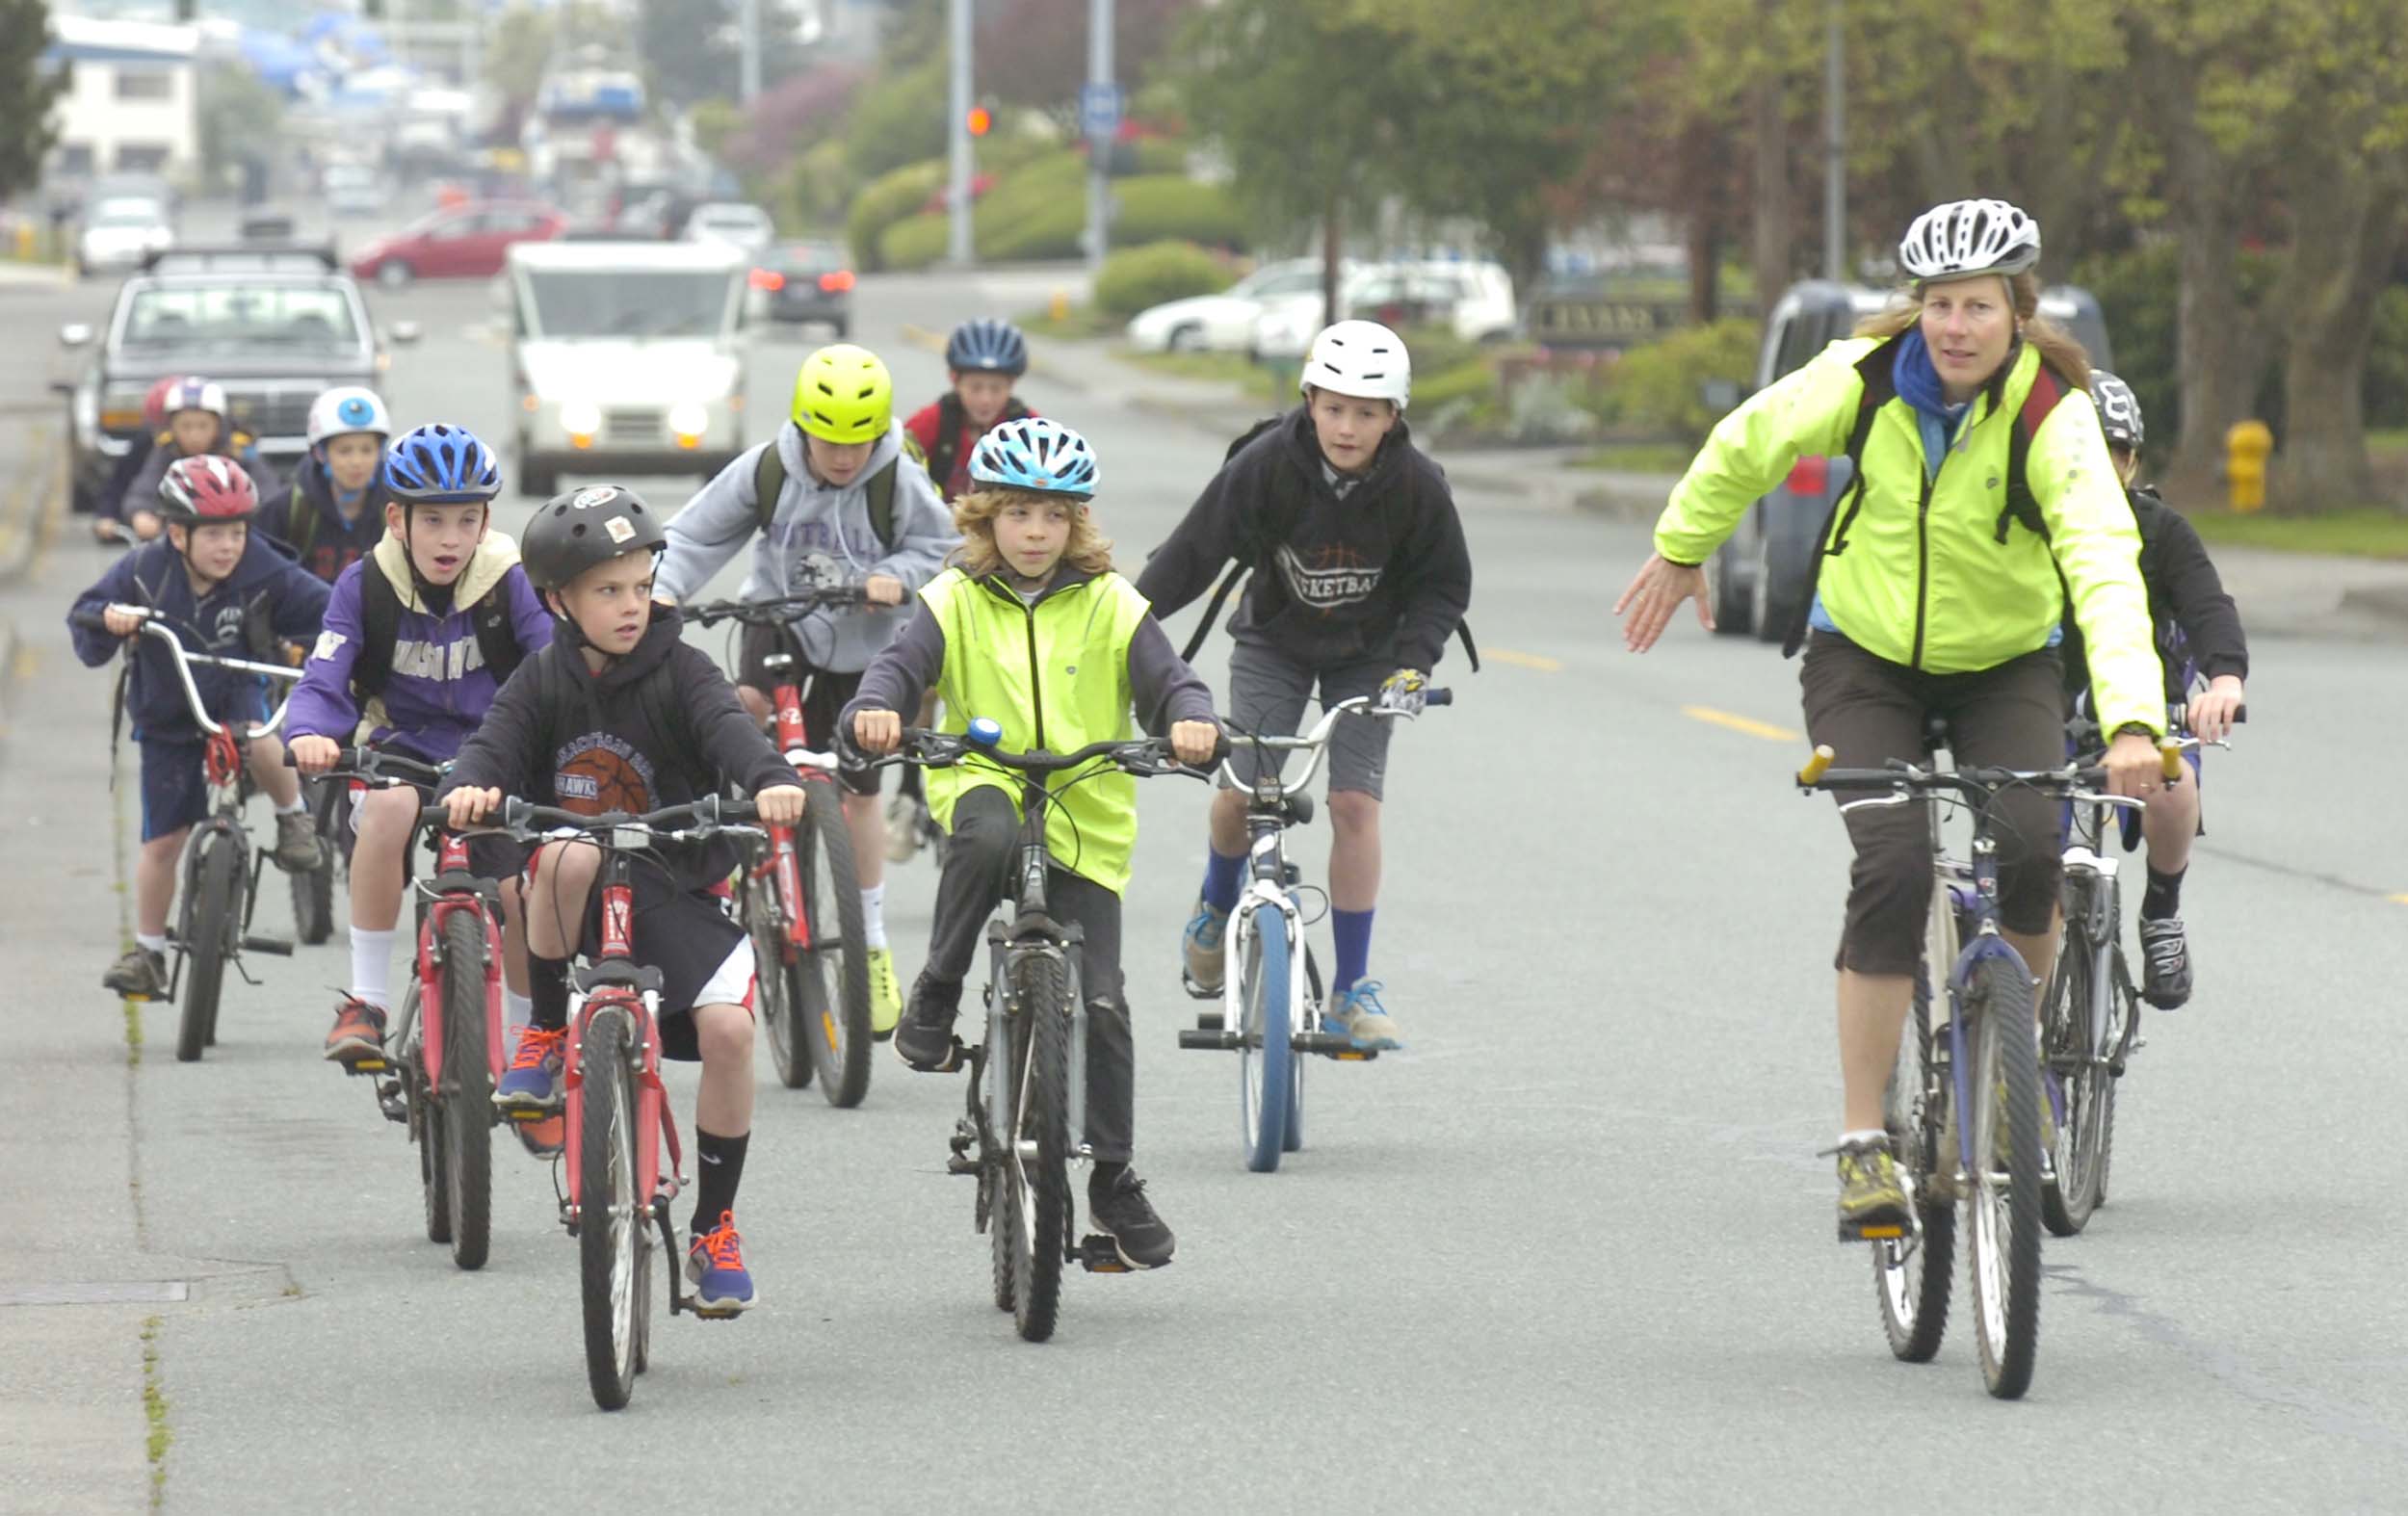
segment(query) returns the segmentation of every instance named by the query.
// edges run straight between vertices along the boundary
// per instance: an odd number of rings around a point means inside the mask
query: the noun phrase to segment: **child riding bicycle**
[[[156,506],[169,467],[186,457],[217,456],[241,464],[258,494],[272,493],[278,485],[274,470],[260,457],[255,439],[234,426],[227,393],[222,384],[197,377],[185,377],[169,386],[159,404],[165,423],[141,467],[117,500],[106,504],[110,512],[143,541],[155,540],[167,517]]]
[[[159,484],[157,510],[165,537],[133,550],[74,602],[69,623],[77,655],[90,667],[106,665],[142,623],[114,606],[145,607],[194,652],[265,659],[277,640],[304,641],[317,635],[327,600],[327,588],[249,531],[257,508],[256,488],[240,463],[204,454],[175,460]],[[123,996],[156,998],[168,993],[165,952],[178,859],[191,826],[208,814],[201,731],[194,719],[169,649],[145,646],[130,657],[124,699],[141,753],[143,842],[136,872],[136,945],[104,974],[103,985]],[[251,775],[277,810],[274,862],[288,873],[306,874],[318,866],[320,844],[294,775],[271,743],[249,748]],[[267,714],[259,679],[206,668],[194,674],[203,704],[217,719],[259,719]],[[106,634],[76,624],[75,612],[103,612]]]
[[[865,667],[902,628],[907,596],[937,573],[955,538],[943,506],[892,414],[892,379],[884,364],[865,349],[841,344],[814,352],[798,372],[789,424],[768,442],[740,455],[669,521],[659,593],[671,604],[692,596],[750,539],[755,549],[741,598],[769,600],[800,588],[807,560],[831,558],[863,580],[867,608],[812,612],[786,629],[748,626],[743,635],[737,680],[739,696],[757,720],[770,719],[773,680],[762,662],[790,635],[809,682],[803,717],[815,740],[832,740],[836,714],[851,697]],[[890,1034],[903,1006],[882,918],[884,840],[875,774],[847,774],[844,805],[861,896],[871,985],[873,1033],[881,1039]]]
[[[399,437],[369,476],[381,475],[383,537],[369,556],[342,569],[286,719],[293,764],[305,775],[323,774],[354,736],[432,765],[450,760],[476,727],[521,659],[550,644],[553,621],[527,582],[512,539],[489,532],[490,509],[502,482],[492,451],[465,430],[435,423]],[[356,800],[350,878],[352,976],[326,1039],[326,1058],[342,1063],[381,1057],[392,994],[390,974],[409,846],[417,828],[419,792],[405,786],[367,791]],[[523,1024],[528,1014],[525,933],[516,882],[520,861],[509,844],[482,837],[471,846],[479,875],[501,880],[510,1019]]]
[[[1195,599],[1233,557],[1255,569],[1234,620],[1227,714],[1244,731],[1295,732],[1317,683],[1323,705],[1376,693],[1382,709],[1416,715],[1447,639],[1457,632],[1470,598],[1473,569],[1445,474],[1413,444],[1403,417],[1410,392],[1410,358],[1400,337],[1375,322],[1345,321],[1316,336],[1300,379],[1305,405],[1240,445],[1139,575],[1137,588],[1165,617]],[[1355,715],[1338,723],[1330,749],[1331,919],[1337,953],[1327,1015],[1361,1048],[1400,1047],[1397,1024],[1380,1001],[1381,983],[1365,977],[1380,874],[1380,820],[1390,723]],[[1222,934],[1243,885],[1246,841],[1244,791],[1223,788],[1212,808],[1205,881],[1182,941],[1186,978],[1195,992],[1217,996],[1223,983]],[[1248,747],[1232,760],[1241,781],[1250,781],[1262,756]]]
[[[1087,504],[1096,489],[1096,459],[1081,435],[1056,423],[1035,418],[1001,426],[981,440],[970,466],[977,490],[954,506],[963,539],[951,566],[920,591],[921,607],[902,636],[871,666],[844,718],[846,732],[872,754],[896,750],[904,721],[930,690],[942,696],[945,730],[962,732],[974,717],[1000,721],[1008,746],[1068,752],[1091,743],[1132,735],[1132,707],[1149,734],[1168,736],[1183,762],[1208,762],[1218,740],[1209,691],[1179,657],[1133,586],[1116,573]],[[1056,914],[1084,928],[1082,977],[1089,996],[1086,1134],[1095,1160],[1088,1194],[1090,1216],[1135,1268],[1169,1263],[1176,1242],[1129,1167],[1133,1134],[1133,1046],[1119,954],[1120,907],[1136,830],[1135,779],[1110,772],[1057,788],[1048,835],[1061,834],[1048,894]],[[945,851],[928,958],[895,1038],[897,1051],[915,1070],[934,1070],[947,1063],[964,979],[1004,885],[1018,827],[1018,777],[973,765],[936,771],[927,780],[931,806],[952,839]]]
[[[555,639],[506,684],[438,794],[455,829],[470,827],[499,809],[506,795],[586,814],[637,813],[687,803],[734,784],[754,795],[765,823],[799,822],[806,799],[790,764],[772,746],[707,655],[682,641],[679,614],[651,601],[656,560],[667,541],[661,515],[623,486],[598,485],[563,494],[538,509],[520,541],[524,572],[557,620]],[[633,942],[638,958],[662,972],[660,1039],[665,1056],[703,1063],[694,1123],[699,1174],[687,1270],[705,1311],[732,1314],[756,1302],[732,1213],[748,1145],[753,1098],[753,958],[750,941],[711,892],[739,863],[725,839],[698,846],[663,845],[634,876]],[[596,951],[601,937],[592,887],[601,854],[590,843],[548,843],[531,860],[525,885],[534,1010],[493,1101],[513,1113],[556,1112],[562,1108],[569,956]]]
[[[258,529],[292,548],[305,567],[330,585],[348,565],[373,551],[385,535],[386,523],[377,484],[393,428],[388,408],[375,391],[359,386],[341,386],[324,391],[311,405],[306,428],[308,450],[286,485],[263,498]]]

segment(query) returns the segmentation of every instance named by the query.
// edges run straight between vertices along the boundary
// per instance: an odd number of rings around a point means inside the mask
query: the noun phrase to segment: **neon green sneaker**
[[[884,1041],[892,1036],[901,1015],[903,1003],[890,948],[874,948],[869,950],[868,962],[871,1006],[871,1028],[875,1041]]]
[[[1836,1148],[1841,1190],[1838,1204],[1843,1239],[1848,1238],[1867,1226],[1904,1226],[1909,1220],[1908,1200],[1887,1143],[1857,1141]]]

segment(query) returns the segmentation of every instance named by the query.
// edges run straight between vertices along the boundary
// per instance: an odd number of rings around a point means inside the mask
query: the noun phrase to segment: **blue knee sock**
[[[1333,908],[1331,915],[1336,950],[1335,975],[1332,983],[1333,995],[1352,989],[1365,974],[1374,914],[1374,910],[1352,911]]]
[[[1241,891],[1245,855],[1225,856],[1208,847],[1208,864],[1202,890],[1202,898],[1208,905],[1224,914],[1233,909]]]

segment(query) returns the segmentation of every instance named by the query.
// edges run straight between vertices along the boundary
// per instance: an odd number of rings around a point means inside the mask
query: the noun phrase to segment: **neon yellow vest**
[[[988,717],[1003,727],[1002,750],[1066,752],[1098,741],[1136,737],[1128,667],[1130,643],[1151,609],[1133,585],[1113,571],[1048,594],[1032,609],[1000,580],[974,581],[957,568],[948,568],[918,592],[944,631],[947,654],[936,687],[944,704],[940,729],[962,733],[972,718]],[[1137,826],[1135,779],[1109,770],[1063,789],[1072,774],[1056,775],[1050,785],[1060,796],[1048,814],[1047,841],[1057,864],[1117,893],[1125,889]],[[974,763],[928,771],[926,787],[932,815],[949,829],[955,802],[967,791],[982,786],[1003,789],[1019,807],[1020,778]]]

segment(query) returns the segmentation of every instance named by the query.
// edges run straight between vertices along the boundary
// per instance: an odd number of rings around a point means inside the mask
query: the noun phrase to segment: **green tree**
[[[248,66],[230,65],[201,69],[197,78],[196,119],[199,157],[205,172],[217,183],[247,159],[272,157],[278,144],[285,110],[283,97]]]
[[[51,39],[47,0],[0,0],[0,197],[15,195],[38,183],[43,160],[56,139],[50,119],[51,106],[69,81],[67,69],[45,70],[41,58]]]

